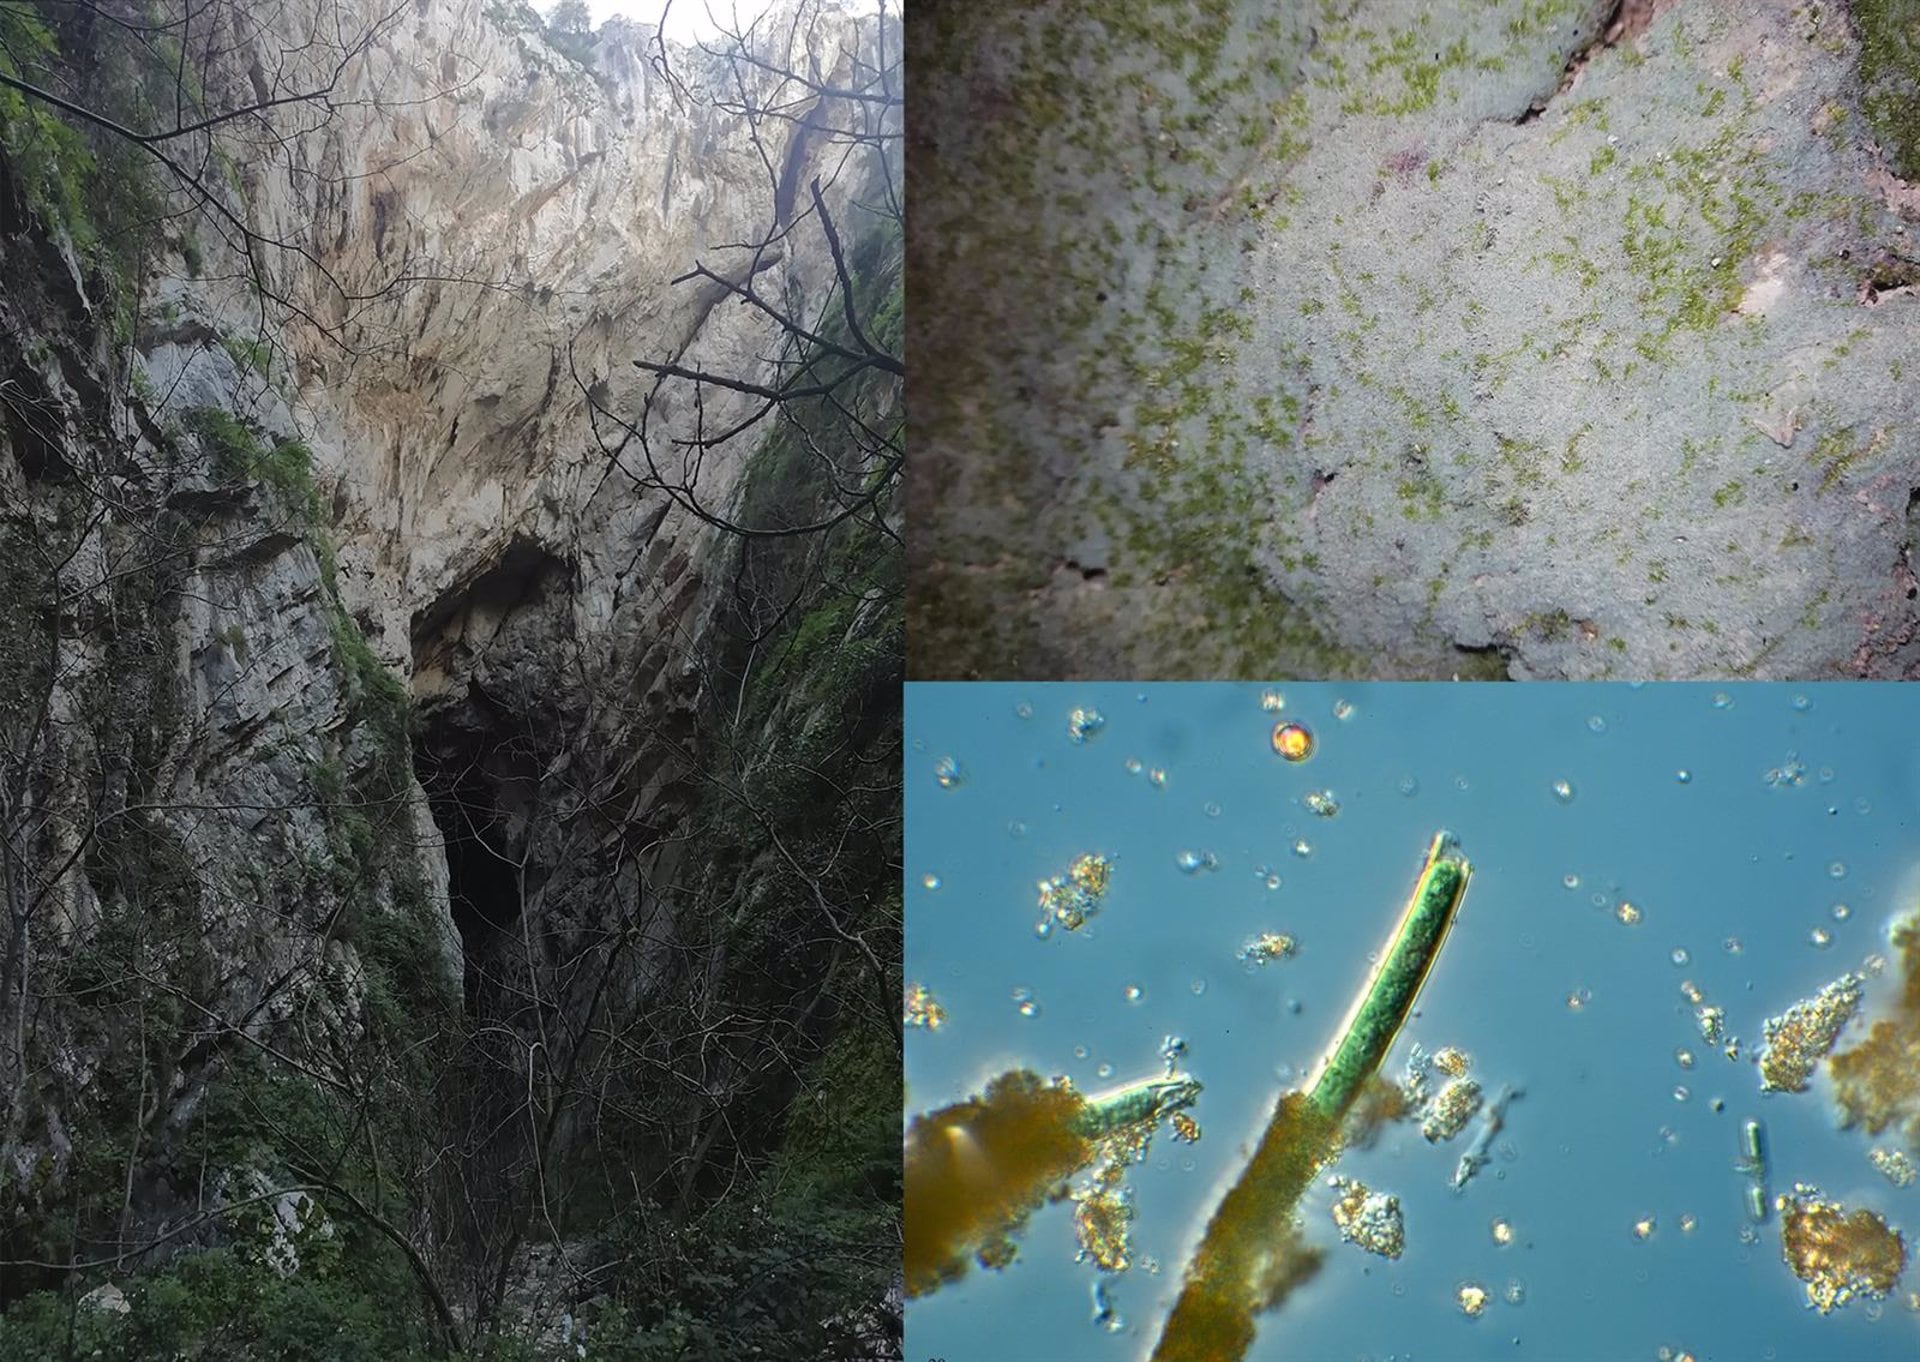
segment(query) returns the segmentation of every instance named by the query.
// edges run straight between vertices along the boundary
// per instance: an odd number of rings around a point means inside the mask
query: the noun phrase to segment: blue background
[[[1392,1263],[1339,1242],[1320,1186],[1303,1206],[1308,1239],[1329,1249],[1322,1272],[1261,1323],[1253,1359],[1654,1359],[1662,1345],[1700,1360],[1920,1358],[1920,1317],[1901,1302],[1920,1282],[1912,1262],[1894,1297],[1818,1316],[1781,1259],[1777,1215],[1746,1244],[1738,1127],[1750,1115],[1767,1124],[1775,1194],[1798,1180],[1879,1211],[1920,1245],[1920,1186],[1897,1190],[1869,1165],[1864,1133],[1837,1130],[1824,1069],[1809,1093],[1761,1095],[1754,1063],[1764,1021],[1886,947],[1886,926],[1920,897],[1920,689],[1890,685],[909,685],[907,695],[906,979],[928,985],[949,1015],[940,1032],[907,1032],[907,1114],[955,1101],[1013,1066],[1070,1076],[1084,1091],[1159,1072],[1164,1037],[1186,1039],[1186,1069],[1203,1082],[1197,1146],[1159,1137],[1133,1173],[1135,1268],[1107,1282],[1124,1328],[1112,1334],[1092,1323],[1093,1267],[1075,1262],[1070,1205],[1036,1214],[1014,1263],[908,1304],[909,1359],[1136,1359],[1148,1353],[1201,1227],[1283,1089],[1298,1086],[1327,1043],[1399,911],[1434,830],[1453,830],[1476,869],[1460,918],[1385,1071],[1399,1077],[1410,1042],[1464,1047],[1485,1090],[1520,1086],[1491,1163],[1461,1195],[1447,1184],[1475,1129],[1436,1147],[1403,1122],[1332,1169],[1401,1198],[1408,1246]],[[1111,893],[1089,929],[1038,940],[1035,883],[1086,850],[1117,857]],[[1744,1043],[1737,1063],[1700,1039],[1681,981],[1696,982]],[[1289,766],[1268,745],[1276,716],[1305,721],[1319,743],[1310,761]],[[1298,955],[1253,971],[1234,953],[1263,929],[1295,936]],[[1068,740],[1073,707],[1095,706],[1108,723],[1084,746]],[[1492,1293],[1480,1319],[1461,1314],[1454,1293],[1468,1279]],[[1314,817],[1300,797],[1329,787],[1341,802],[1337,817]],[[1807,770],[1799,786],[1768,786],[1792,751]],[[1181,851],[1212,851],[1218,869],[1182,874]],[[965,780],[943,790],[934,767],[954,756]],[[1168,774],[1163,789],[1125,768],[1129,757]],[[1040,1012],[1023,1017],[1010,994],[1031,988]],[[1622,897],[1645,913],[1636,927],[1613,916]],[[1513,1222],[1511,1246],[1492,1242],[1493,1217]],[[1264,689],[1285,695],[1281,716],[1262,710]],[[1892,959],[1866,1008],[1896,985]],[[1647,1214],[1658,1228],[1644,1243],[1631,1230]]]

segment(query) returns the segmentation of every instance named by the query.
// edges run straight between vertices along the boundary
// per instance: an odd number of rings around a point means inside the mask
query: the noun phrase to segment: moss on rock
[[[1853,0],[1852,11],[1860,40],[1859,67],[1863,89],[1862,102],[1866,118],[1897,172],[1903,179],[1920,179],[1920,0]]]

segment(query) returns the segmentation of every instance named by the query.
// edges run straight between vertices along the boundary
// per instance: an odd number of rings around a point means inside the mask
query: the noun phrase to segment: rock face
[[[1361,0],[1276,14],[1270,6],[1199,6],[1133,22],[1100,3],[980,8],[917,33],[914,128],[923,174],[912,238],[920,317],[942,316],[922,339],[953,383],[932,391],[916,501],[915,674],[1329,674],[1550,677],[1905,676],[1920,668],[1914,573],[1920,202],[1889,129],[1914,76],[1884,10],[1716,4],[1485,3],[1450,9]]]
[[[631,429],[652,384],[635,357],[769,384],[790,360],[780,327],[724,281],[814,323],[840,276],[810,211],[817,190],[878,297],[899,286],[884,223],[868,209],[888,170],[847,133],[892,116],[883,101],[819,93],[869,84],[898,29],[814,5],[773,14],[743,64],[654,44],[652,31],[617,22],[558,46],[526,7],[475,0],[292,0],[223,10],[192,51],[211,108],[324,88],[216,133],[195,195],[161,185],[182,213],[118,291],[83,265],[20,162],[0,156],[0,370],[8,395],[0,439],[0,821],[8,857],[0,1247],[52,1262],[168,1234],[168,1251],[214,1242],[209,1210],[263,1200],[273,1270],[292,1274],[305,1250],[341,1255],[321,1208],[352,1194],[369,1225],[383,1210],[352,1171],[338,1093],[408,1133],[373,1157],[373,1188],[434,1185],[405,1152],[438,1119],[491,1128],[537,1081],[585,1079],[587,1034],[679,978],[730,979],[711,881],[730,875],[738,912],[764,903],[770,851],[690,845],[716,819],[703,777],[745,774],[719,744],[821,729],[863,760],[886,751],[887,714],[846,715],[892,667],[878,654],[835,694],[803,666],[774,671],[809,624],[813,659],[844,660],[864,635],[898,656],[897,588],[883,559],[831,541],[838,575],[878,584],[822,624],[806,591],[742,653],[740,584],[799,577],[820,537],[780,542],[751,558],[716,520],[781,487],[796,518],[817,509],[829,471],[766,473],[767,425],[718,440],[765,405],[748,390],[669,384],[647,410],[649,466]],[[528,1220],[511,1182],[533,1157],[548,1176],[601,1130],[555,1105],[552,1119],[472,1141],[461,1199],[415,1196],[400,1215],[451,1296],[461,1252],[511,1259]],[[659,1165],[691,1204],[724,1100],[748,1091],[770,1136],[795,1082],[735,1063],[733,1042],[699,1053],[701,1108],[659,1094]],[[435,1298],[440,1342],[500,1307],[508,1276],[491,1268],[463,1301]],[[823,973],[798,1022],[816,1057],[838,1028]],[[600,1100],[641,1106],[657,1071],[630,1065]],[[864,394],[867,417],[898,422],[898,387]],[[476,1038],[453,1071],[434,1042],[456,1031]],[[882,495],[868,517],[883,537],[898,530]],[[52,1207],[83,1228],[55,1243]]]

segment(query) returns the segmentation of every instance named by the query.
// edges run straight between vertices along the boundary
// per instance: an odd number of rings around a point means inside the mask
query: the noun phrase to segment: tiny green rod
[[[1383,952],[1321,1064],[1307,1100],[1335,1123],[1344,1119],[1369,1077],[1379,1068],[1412,1007],[1451,926],[1471,875],[1471,865],[1460,853],[1451,833],[1436,832],[1414,890]]]

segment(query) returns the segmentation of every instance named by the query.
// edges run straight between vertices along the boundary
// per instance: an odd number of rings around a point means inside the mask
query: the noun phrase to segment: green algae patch
[[[1854,0],[1851,9],[1860,40],[1858,64],[1862,87],[1862,109],[1875,136],[1885,150],[1897,174],[1908,180],[1920,178],[1920,0]]]

